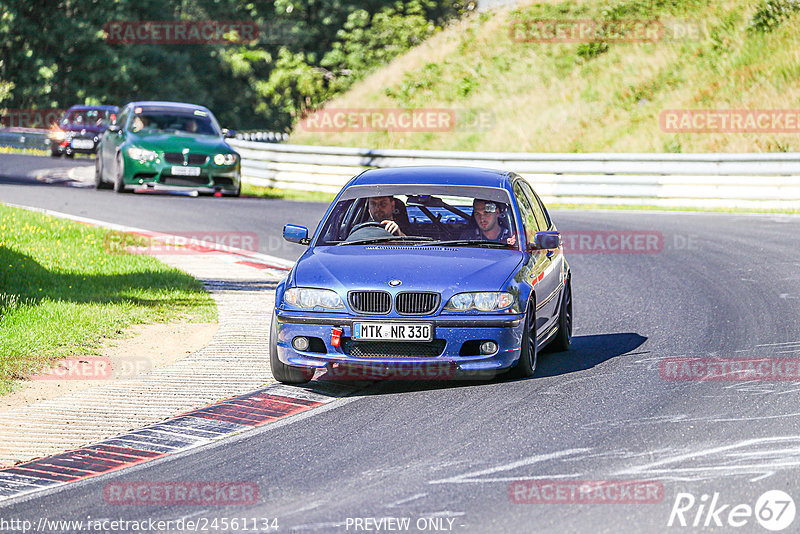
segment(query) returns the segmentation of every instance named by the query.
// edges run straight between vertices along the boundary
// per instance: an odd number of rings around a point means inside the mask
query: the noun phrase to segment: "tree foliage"
[[[76,104],[121,104],[133,100],[169,100],[186,101],[208,106],[226,127],[286,129],[308,109],[317,107],[364,75],[421,41],[442,25],[473,7],[456,0],[404,0],[387,5],[385,0],[143,0],[51,0],[42,3],[25,0],[0,0],[0,105],[9,108],[63,108]],[[111,21],[253,21],[261,30],[255,42],[215,44],[116,44],[108,41],[104,28]]]

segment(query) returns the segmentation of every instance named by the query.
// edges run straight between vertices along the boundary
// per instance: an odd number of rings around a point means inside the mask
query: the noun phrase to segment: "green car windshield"
[[[135,133],[144,133],[158,131],[163,131],[184,132],[192,134],[207,135],[221,135],[212,121],[210,117],[193,114],[185,114],[169,112],[146,111],[134,116],[130,124],[130,130]]]

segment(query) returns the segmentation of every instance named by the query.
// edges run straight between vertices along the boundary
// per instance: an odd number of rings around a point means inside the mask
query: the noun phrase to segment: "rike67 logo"
[[[762,527],[770,531],[782,531],[791,525],[795,519],[796,509],[793,497],[780,490],[770,490],[762,494],[756,501],[754,506],[745,503],[735,504],[723,502],[718,491],[712,495],[704,494],[698,499],[691,493],[679,492],[676,497],[667,523],[668,527],[676,526],[687,527],[738,527],[749,526],[748,532],[753,532],[753,518]]]

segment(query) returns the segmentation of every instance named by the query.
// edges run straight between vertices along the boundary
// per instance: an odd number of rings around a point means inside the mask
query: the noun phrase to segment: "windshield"
[[[461,196],[458,188],[453,188],[454,195],[429,195],[417,185],[412,193],[377,196],[361,196],[338,201],[326,220],[316,246],[342,246],[381,243],[409,243],[415,246],[428,246],[438,244],[461,247],[517,248],[516,228],[507,195],[503,190],[492,190],[492,195],[476,196]],[[497,201],[498,193],[505,196],[506,202]],[[488,196],[496,200],[488,200]]]
[[[156,111],[143,111],[145,112],[135,114],[130,124],[130,130],[135,133],[143,133],[161,131],[182,132],[203,135],[220,135],[216,126],[208,115],[204,115],[192,114],[191,112],[183,113]]]
[[[87,109],[81,110],[71,110],[67,112],[60,122],[62,126],[70,125],[89,126],[100,126],[107,125],[110,121],[113,111],[107,110]]]

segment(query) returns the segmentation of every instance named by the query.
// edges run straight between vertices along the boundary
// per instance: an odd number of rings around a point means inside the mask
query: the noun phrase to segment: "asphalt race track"
[[[786,361],[800,357],[800,235],[797,216],[557,211],[551,214],[565,236],[589,236],[591,248],[566,254],[572,268],[576,320],[572,351],[541,355],[534,379],[479,382],[377,382],[324,407],[207,447],[32,496],[0,507],[2,517],[32,520],[153,519],[276,518],[281,532],[375,532],[380,518],[409,518],[409,532],[635,532],[764,531],[754,514],[729,518],[732,508],[743,503],[752,509],[767,490],[780,490],[800,499],[800,381],[784,377],[755,380],[672,380],[662,371],[668,358],[753,358]],[[278,243],[282,225],[289,222],[315,226],[326,206],[273,200],[116,194],[108,191],[35,183],[29,171],[48,167],[49,159],[2,155],[0,161],[0,201],[40,207],[160,231],[254,231],[259,237],[259,251],[294,260],[303,248]],[[108,483],[155,481],[240,481],[257,485],[257,503],[234,506],[109,504],[103,492]],[[532,492],[514,493],[534,480],[583,481],[651,481],[659,491],[656,499],[630,497],[622,505],[607,494],[594,500],[529,503]],[[639,231],[656,236],[660,246],[635,253],[609,253],[598,248],[597,235],[608,246],[608,235],[622,236]],[[687,495],[680,502],[688,526],[681,528],[677,515],[667,528],[677,495],[690,493],[697,502],[689,509]],[[249,532],[240,526],[219,532]],[[718,515],[707,513],[714,499]],[[786,532],[798,531],[799,517]]]

